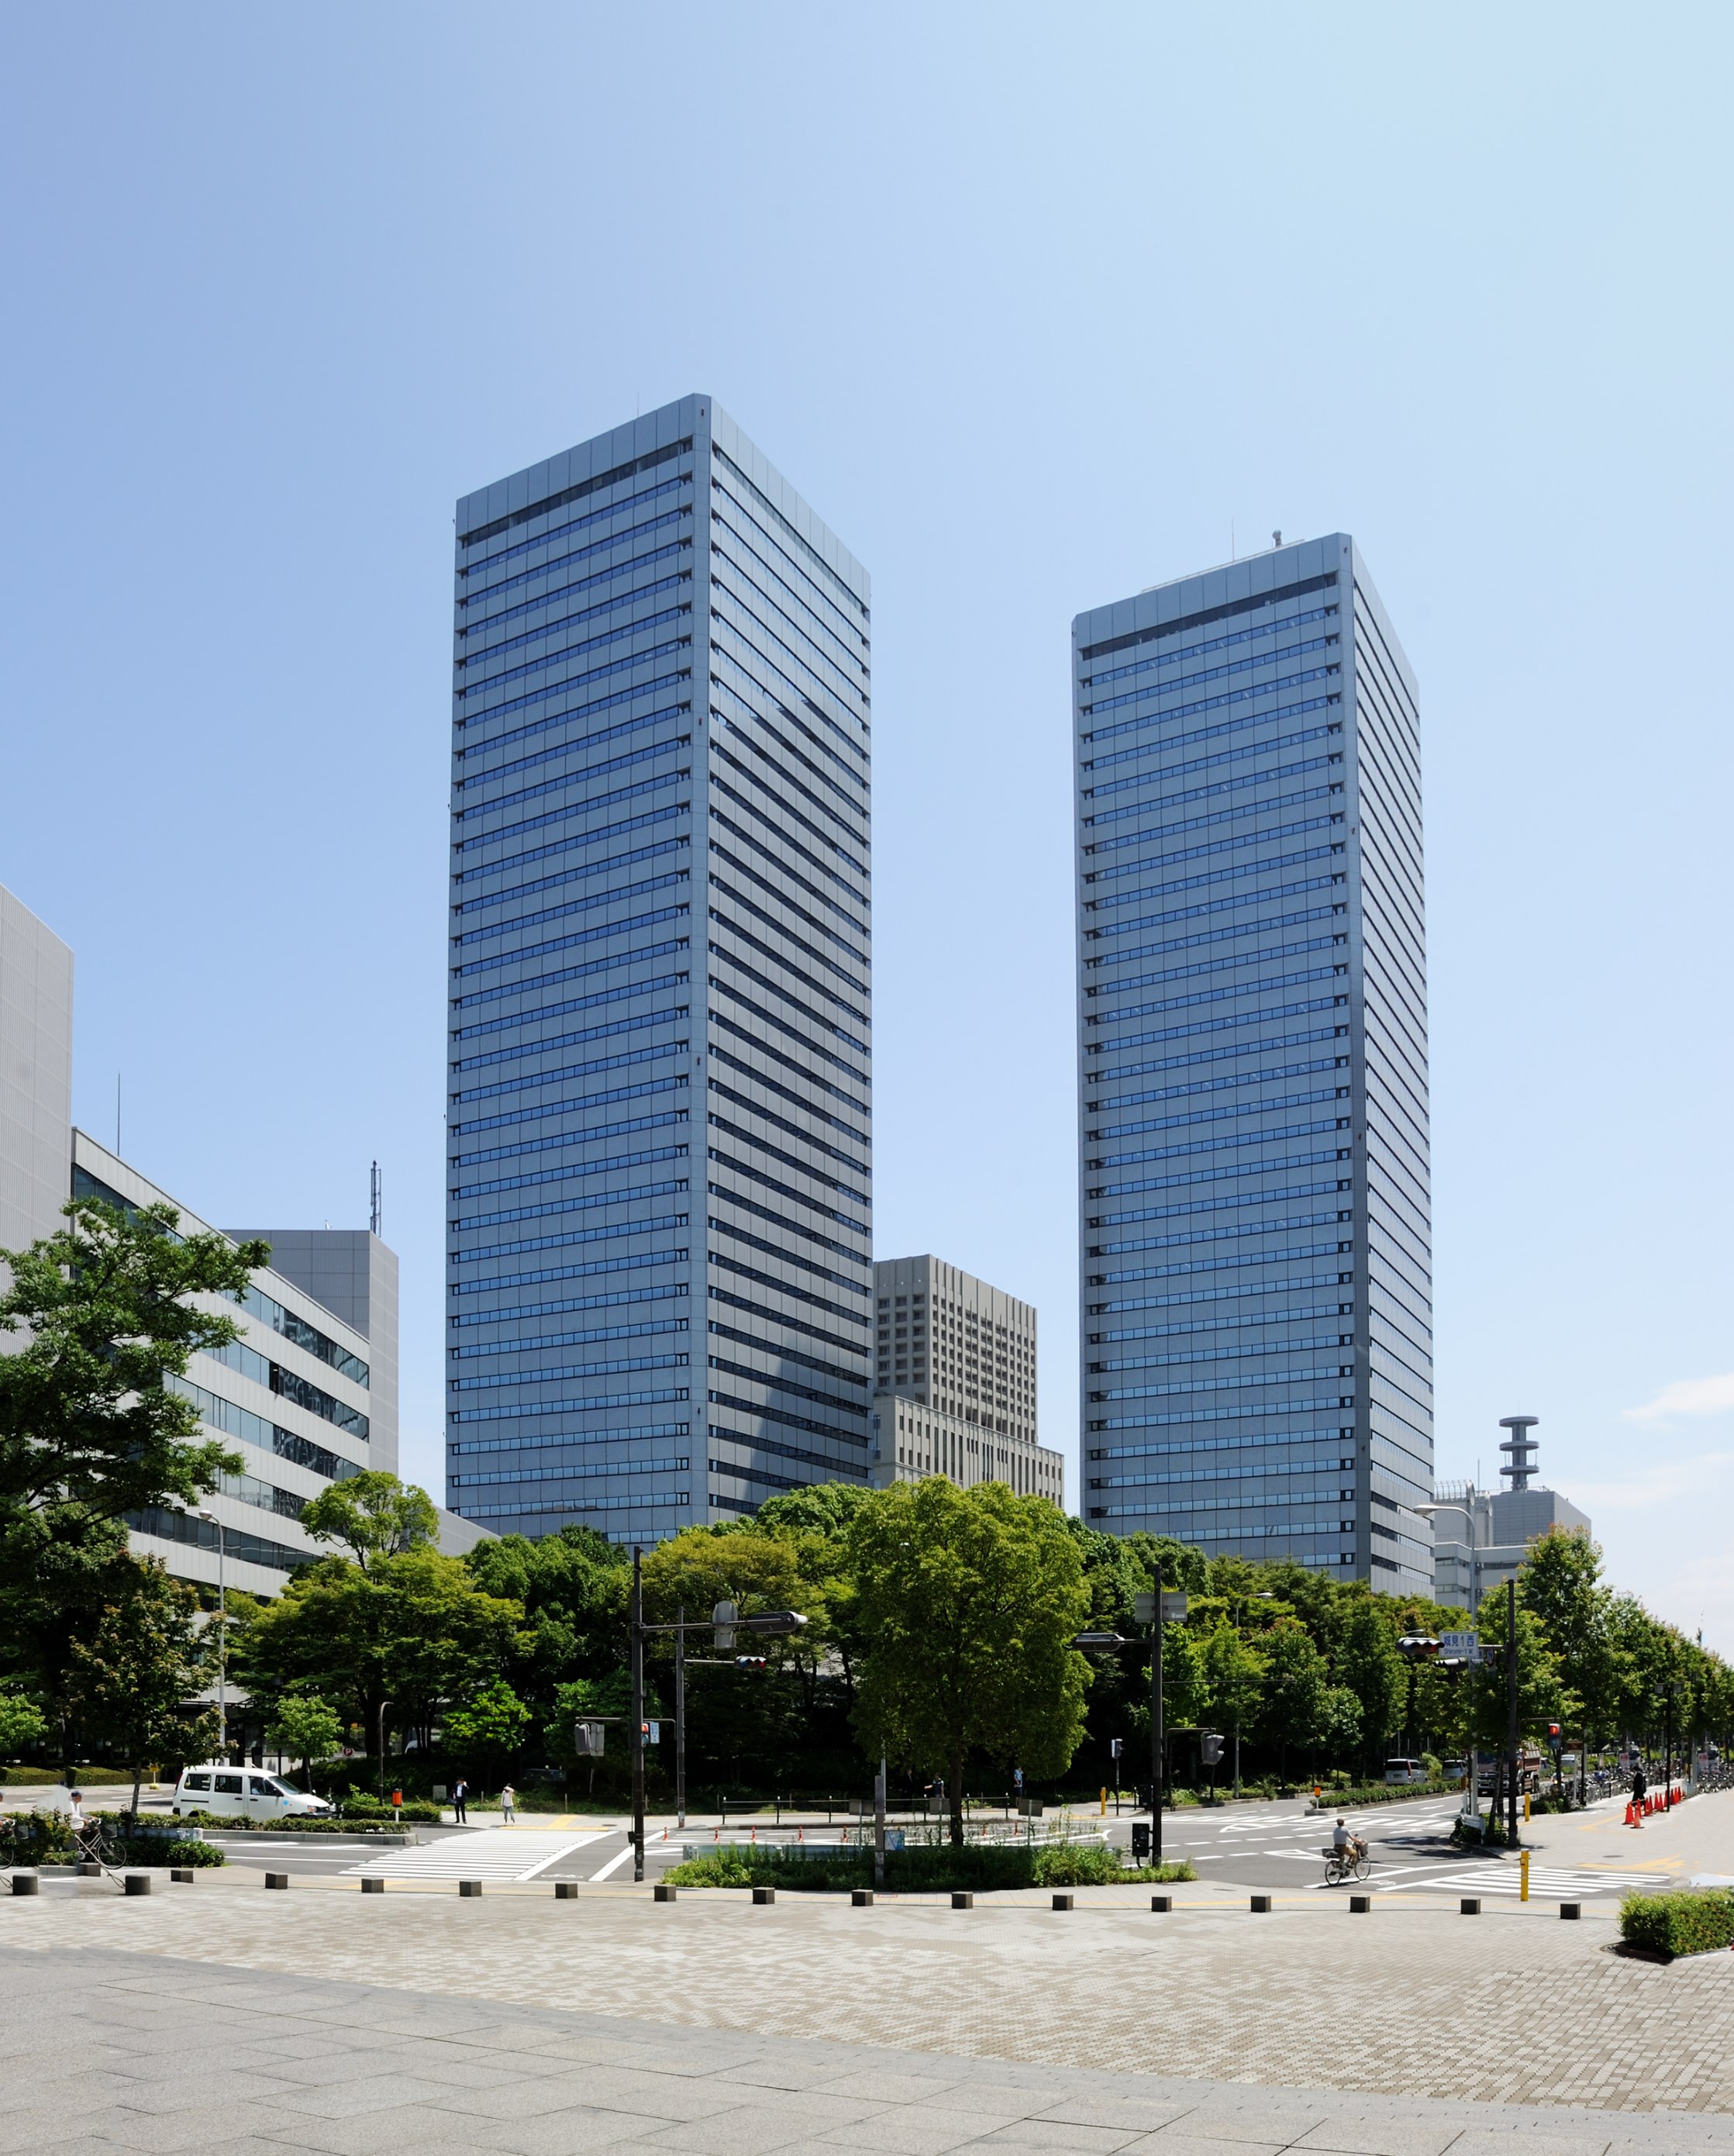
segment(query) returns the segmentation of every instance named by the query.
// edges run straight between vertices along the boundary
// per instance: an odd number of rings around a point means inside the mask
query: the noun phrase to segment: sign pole
[[[1164,1795],[1164,1726],[1162,1609],[1163,1583],[1161,1563],[1156,1567],[1152,1671],[1152,1863],[1158,1868],[1162,1863],[1162,1808]]]
[[[642,1609],[642,1550],[634,1547],[631,1611],[631,1719],[634,1879],[641,1884],[644,1876],[645,1826],[645,1775],[644,1710],[644,1635]]]
[[[676,1736],[675,1795],[678,1826],[683,1832],[686,1825],[685,1771],[686,1730],[685,1726],[685,1631],[684,1606],[678,1609],[675,1629],[675,1732]]]

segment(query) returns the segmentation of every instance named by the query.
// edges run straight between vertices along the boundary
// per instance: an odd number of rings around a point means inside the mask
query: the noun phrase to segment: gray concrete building
[[[1160,1531],[1216,1553],[1285,1558],[1396,1593],[1431,1593],[1433,1477],[1429,1158],[1418,696],[1415,678],[1352,538],[1336,532],[1160,585],[1076,617],[1073,643],[1076,800],[1084,1517],[1102,1529]]]
[[[1499,1472],[1507,1486],[1504,1490],[1482,1490],[1469,1481],[1440,1485],[1429,1507],[1434,1541],[1434,1599],[1476,1613],[1487,1596],[1502,1589],[1520,1568],[1530,1543],[1556,1529],[1591,1537],[1588,1517],[1559,1492],[1536,1481],[1537,1442],[1530,1434],[1536,1419],[1516,1415],[1502,1424],[1511,1433],[1501,1444],[1507,1460]]]
[[[1037,1430],[1037,1315],[1034,1307],[930,1254],[875,1262],[875,1331],[870,1477],[876,1487],[940,1472],[964,1486],[994,1480],[1064,1502],[1064,1455],[1039,1445]]]
[[[450,839],[447,1491],[454,1510],[500,1530],[542,1534],[572,1520],[634,1543],[752,1511],[768,1496],[824,1480],[866,1481],[871,1332],[870,898],[870,586],[864,569],[710,397],[695,393],[464,496],[457,504]]]
[[[54,1229],[67,1197],[71,1122],[73,954],[70,949],[9,891],[0,886],[0,1249],[18,1249]]]

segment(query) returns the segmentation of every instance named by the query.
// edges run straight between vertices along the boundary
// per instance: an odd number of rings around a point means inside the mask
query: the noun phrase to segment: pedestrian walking
[[[502,1788],[500,1798],[503,1822],[509,1825],[516,1822],[516,1790],[508,1784]]]
[[[467,1783],[460,1778],[453,1786],[452,1800],[455,1823],[464,1824],[467,1820]]]

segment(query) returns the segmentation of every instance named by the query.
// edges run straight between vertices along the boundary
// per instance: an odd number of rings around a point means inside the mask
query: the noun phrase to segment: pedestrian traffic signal
[[[1152,1852],[1152,1830],[1149,1823],[1139,1821],[1133,1824],[1131,1830],[1131,1852],[1135,1861],[1147,1861]]]
[[[1223,1755],[1224,1740],[1219,1734],[1208,1733],[1203,1736],[1201,1742],[1201,1756],[1203,1765],[1213,1767],[1219,1763]]]

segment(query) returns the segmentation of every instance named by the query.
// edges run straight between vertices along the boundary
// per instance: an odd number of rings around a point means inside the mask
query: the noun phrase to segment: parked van
[[[208,1763],[183,1769],[174,1793],[173,1810],[177,1818],[196,1810],[219,1816],[267,1820],[292,1816],[331,1816],[334,1808],[327,1800],[296,1790],[274,1775],[253,1768],[238,1768],[226,1763]]]
[[[1429,1778],[1424,1763],[1418,1758],[1397,1758],[1386,1761],[1383,1779],[1388,1786],[1403,1786],[1426,1784]]]

